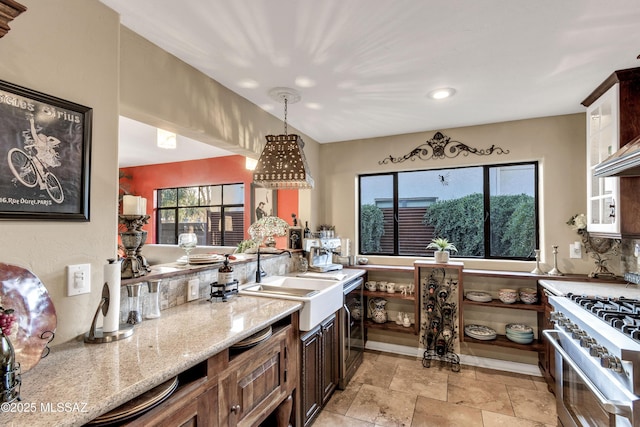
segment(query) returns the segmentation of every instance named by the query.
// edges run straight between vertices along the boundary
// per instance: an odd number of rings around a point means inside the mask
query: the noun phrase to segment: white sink
[[[246,295],[294,300],[303,302],[304,305],[300,312],[300,318],[299,327],[301,331],[308,331],[312,329],[329,316],[342,307],[343,293],[342,282],[334,280],[280,276],[270,276],[262,279],[260,283],[251,283],[239,286],[240,295]]]

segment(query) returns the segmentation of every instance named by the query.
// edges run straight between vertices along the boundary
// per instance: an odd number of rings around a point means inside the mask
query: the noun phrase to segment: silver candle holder
[[[541,251],[540,249],[536,249],[534,250],[536,262],[536,267],[530,273],[540,275],[545,274],[543,270],[540,267],[540,255]]]
[[[558,269],[557,264],[558,245],[554,245],[552,246],[553,250],[554,262],[554,267],[547,274],[551,276],[563,276],[564,274]]]

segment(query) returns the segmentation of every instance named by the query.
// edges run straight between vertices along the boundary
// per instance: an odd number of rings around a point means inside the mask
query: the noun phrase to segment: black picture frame
[[[302,228],[298,227],[290,227],[288,231],[288,239],[287,248],[291,250],[299,250],[303,249],[303,232]]]
[[[258,186],[252,183],[251,186],[251,224],[255,223],[259,219],[261,215],[273,216],[277,216],[277,190],[269,189]],[[263,214],[259,214],[258,208],[265,212]],[[260,207],[260,203],[264,203],[264,206]]]
[[[0,219],[19,220],[50,220],[89,221],[90,170],[92,109],[81,105],[0,80],[0,162],[6,162],[0,169]]]

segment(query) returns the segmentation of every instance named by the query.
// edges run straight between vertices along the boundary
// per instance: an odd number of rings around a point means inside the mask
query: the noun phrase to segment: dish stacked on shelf
[[[497,335],[496,331],[489,327],[482,325],[470,324],[465,326],[464,331],[466,335],[472,338],[486,341],[495,339]]]
[[[468,300],[476,302],[491,302],[492,298],[490,294],[486,292],[474,291],[468,291],[465,295]]]
[[[519,297],[522,302],[526,304],[535,304],[537,301],[537,293],[536,289],[530,288],[520,288],[519,291]]]
[[[512,341],[521,344],[529,344],[534,340],[534,335],[533,328],[527,325],[523,324],[518,324],[514,323],[512,324],[507,324],[505,328],[507,338]]]

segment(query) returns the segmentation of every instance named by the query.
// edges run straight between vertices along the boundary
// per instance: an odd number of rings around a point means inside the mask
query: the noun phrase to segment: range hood
[[[594,176],[599,177],[627,177],[640,176],[640,135],[625,145],[594,168]]]

